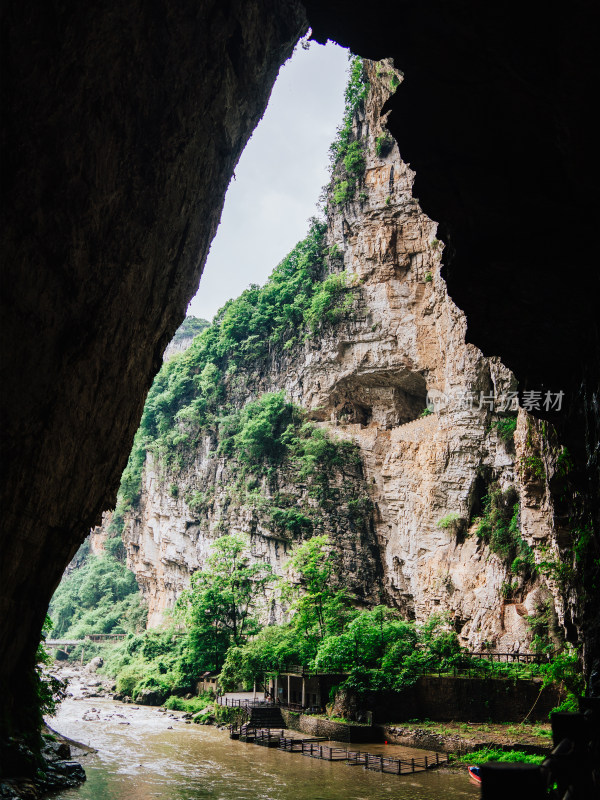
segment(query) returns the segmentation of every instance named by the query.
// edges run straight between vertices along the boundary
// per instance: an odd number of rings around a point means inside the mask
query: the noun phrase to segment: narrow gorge
[[[486,4],[473,0],[379,0],[370,4],[324,0],[177,0],[26,4],[5,0],[0,13],[2,218],[0,631],[0,795],[36,796],[57,786],[61,749],[42,725],[63,692],[42,640],[66,635],[70,662],[104,657],[103,692],[144,701],[207,717],[198,677],[222,669],[224,685],[252,687],[257,677],[300,665],[302,707],[360,722],[360,697],[376,690],[388,723],[394,698],[433,677],[462,681],[466,670],[515,687],[511,721],[525,718],[520,678],[550,691],[534,710],[542,727],[551,707],[588,728],[600,695],[600,332],[597,300],[598,151],[592,97],[600,78],[597,51],[600,9],[590,1]],[[267,279],[226,304],[211,324],[186,316],[221,221],[227,189],[268,105],[278,73],[297,47],[333,43],[356,53],[329,181],[305,236]],[[242,585],[247,627],[231,624],[222,598]],[[344,678],[305,699],[304,669]],[[291,676],[267,686],[272,702],[283,688],[298,701],[299,683]],[[589,783],[576,795],[586,797],[598,771],[589,759],[572,771]],[[282,135],[306,122],[301,101]],[[470,724],[470,697],[450,705]],[[117,642],[81,642],[93,632],[121,637]],[[103,772],[92,792],[105,795]],[[228,590],[211,594],[210,580]]]
[[[253,559],[270,564],[275,576],[282,576],[293,545],[313,534],[327,533],[340,556],[348,585],[360,605],[386,604],[399,610],[404,618],[422,623],[435,613],[447,613],[465,648],[528,653],[534,634],[557,647],[565,636],[574,643],[581,640],[576,599],[560,565],[573,568],[574,547],[585,532],[564,529],[555,514],[553,492],[564,491],[570,458],[548,427],[524,410],[536,400],[519,393],[516,379],[497,357],[486,357],[466,340],[466,318],[453,302],[440,272],[443,246],[437,238],[437,226],[421,210],[413,192],[413,175],[386,126],[385,104],[403,78],[390,61],[356,61],[333,173],[325,194],[326,224],[315,221],[306,240],[279,266],[264,289],[253,288],[224,308],[213,324],[183,352],[168,358],[152,389],[121,490],[117,511],[92,532],[92,550],[101,551],[104,539],[122,532],[129,567],[133,570],[149,608],[149,627],[160,627],[194,572],[203,568],[212,543],[225,532],[249,534]],[[266,397],[272,404],[279,429],[267,431],[274,439],[290,424],[279,454],[264,453],[258,440],[235,446],[247,402],[258,416]],[[283,621],[286,611],[267,588],[262,621]]]

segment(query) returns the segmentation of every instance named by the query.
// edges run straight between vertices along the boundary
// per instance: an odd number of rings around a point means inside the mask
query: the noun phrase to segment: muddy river
[[[187,724],[178,712],[161,712],[155,708],[127,706],[107,699],[70,699],[64,701],[56,717],[49,721],[53,728],[66,736],[95,748],[96,752],[77,757],[85,767],[88,781],[79,788],[64,791],[56,796],[62,800],[271,800],[447,800],[479,797],[479,789],[469,783],[466,773],[441,769],[425,773],[400,777],[367,771],[363,767],[322,761],[304,756],[230,740],[226,732],[213,727]],[[419,757],[430,752],[397,746],[373,745],[355,745],[355,749],[386,753],[403,758]]]

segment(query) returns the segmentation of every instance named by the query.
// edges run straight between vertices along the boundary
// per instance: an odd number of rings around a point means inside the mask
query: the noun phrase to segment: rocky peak
[[[518,466],[526,457],[522,438],[502,435],[501,423],[514,426],[516,379],[497,357],[487,358],[466,340],[466,319],[450,297],[440,271],[442,246],[436,237],[436,224],[424,215],[412,193],[414,175],[388,131],[380,111],[403,77],[389,61],[363,63],[369,91],[354,111],[345,151],[338,159],[327,194],[326,281],[337,275],[341,298],[334,321],[323,321],[318,330],[286,347],[270,347],[268,357],[222,378],[227,402],[238,408],[265,392],[284,391],[328,436],[354,444],[361,464],[349,471],[343,467],[330,477],[333,494],[322,508],[289,464],[274,474],[239,479],[240,464],[219,454],[219,431],[207,431],[197,442],[185,468],[176,469],[153,456],[147,455],[139,509],[128,517],[124,533],[128,560],[150,605],[149,625],[158,625],[195,570],[202,568],[212,541],[224,532],[247,531],[251,536],[253,558],[269,561],[276,575],[282,574],[292,545],[311,531],[328,532],[341,556],[348,581],[361,603],[387,602],[419,622],[435,613],[448,612],[464,644],[476,650],[486,645],[501,651],[526,650],[532,637],[530,621],[558,590],[535,574],[532,554],[528,568],[514,568],[515,554],[537,537],[549,542],[555,534],[551,510],[532,495],[531,482]],[[481,521],[493,495],[502,507],[510,541],[501,547],[482,534]],[[310,525],[283,530],[276,511],[282,505],[310,518]],[[286,613],[267,592],[264,619],[281,620]],[[526,425],[527,415],[521,409],[519,426]]]

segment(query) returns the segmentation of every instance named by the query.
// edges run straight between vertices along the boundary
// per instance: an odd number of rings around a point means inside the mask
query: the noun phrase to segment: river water
[[[469,783],[466,773],[441,769],[425,773],[400,777],[367,771],[363,767],[325,761],[231,740],[226,732],[213,727],[185,723],[178,712],[161,712],[153,708],[125,705],[106,699],[70,699],[63,701],[56,717],[48,721],[53,728],[66,736],[96,749],[95,753],[77,757],[86,769],[87,781],[81,787],[59,793],[60,800],[431,800],[454,800],[479,797],[479,789]],[[427,751],[388,745],[354,745],[355,748],[407,758],[423,756]]]

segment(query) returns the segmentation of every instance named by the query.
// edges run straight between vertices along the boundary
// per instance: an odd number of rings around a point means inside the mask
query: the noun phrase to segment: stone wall
[[[349,719],[361,719],[367,711],[372,711],[374,723],[399,722],[411,719],[431,719],[442,721],[486,722],[520,722],[527,716],[530,721],[547,721],[549,712],[565,698],[558,687],[542,687],[541,681],[466,678],[456,677],[433,677],[425,676],[418,679],[415,685],[400,692],[369,692],[362,696],[346,693],[344,697],[336,699],[335,712]]]
[[[338,723],[318,717],[285,710],[282,710],[286,728],[313,736],[326,737],[331,740],[352,743],[382,741],[382,729],[377,726]]]

